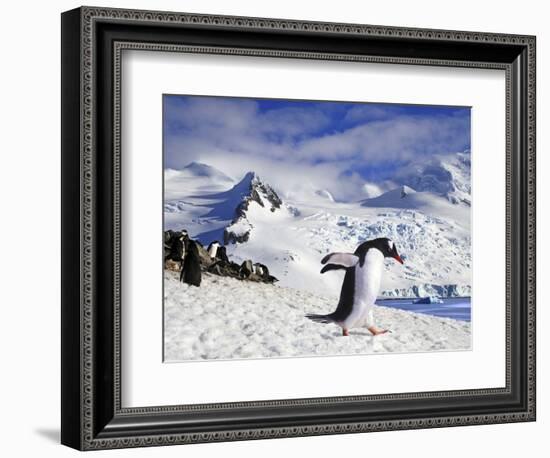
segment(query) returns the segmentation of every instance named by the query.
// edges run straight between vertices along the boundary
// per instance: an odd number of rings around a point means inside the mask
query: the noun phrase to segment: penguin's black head
[[[395,243],[391,240],[387,238],[380,238],[373,241],[373,245],[383,253],[384,257],[389,257],[394,259],[398,262],[402,264],[404,263],[403,259],[399,256]]]

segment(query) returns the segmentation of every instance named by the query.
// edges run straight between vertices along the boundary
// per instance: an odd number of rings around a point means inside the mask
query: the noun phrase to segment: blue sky
[[[433,155],[460,152],[470,149],[470,107],[427,106],[400,104],[359,103],[168,95],[164,95],[163,106],[164,159],[166,168],[180,169],[192,161],[208,163],[237,178],[251,169],[270,180],[275,187],[296,186],[306,181],[320,188],[330,188],[343,199],[364,183],[381,183],[391,181],[393,175],[411,162],[429,160]]]

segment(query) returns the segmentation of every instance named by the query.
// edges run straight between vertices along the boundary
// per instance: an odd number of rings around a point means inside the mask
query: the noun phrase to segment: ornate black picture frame
[[[527,421],[535,421],[535,37],[528,36],[239,17],[233,17],[84,7],[62,13],[62,444],[83,450],[361,432]],[[130,408],[121,407],[120,298],[120,56],[123,49],[333,60],[475,68],[494,68],[506,71],[506,199],[506,384],[505,388],[340,397]]]

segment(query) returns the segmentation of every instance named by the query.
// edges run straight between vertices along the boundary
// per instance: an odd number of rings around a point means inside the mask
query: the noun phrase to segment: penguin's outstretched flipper
[[[335,270],[343,270],[347,269],[347,268],[341,265],[331,264],[327,264],[321,269],[320,273],[322,274],[328,271]]]
[[[321,260],[321,264],[327,264],[322,268],[321,273],[324,273],[331,270],[338,270],[350,268],[355,266],[359,261],[359,257],[353,254],[347,253],[330,253]]]

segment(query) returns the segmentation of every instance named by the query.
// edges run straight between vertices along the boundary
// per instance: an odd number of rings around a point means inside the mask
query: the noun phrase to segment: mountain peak
[[[237,191],[241,194],[243,203],[252,200],[257,202],[261,207],[265,206],[265,201],[271,205],[271,211],[280,208],[282,201],[280,198],[270,185],[264,182],[255,171],[248,171],[243,177],[233,188],[233,191]]]
[[[239,182],[236,186],[251,186],[261,181],[259,177],[256,172],[252,171],[248,171]]]
[[[225,229],[224,240],[226,244],[230,242],[236,243],[240,243],[247,240],[252,227],[248,221],[247,216],[250,204],[254,203],[264,208],[269,208],[270,212],[274,212],[282,207],[283,203],[279,196],[268,184],[263,182],[257,174],[253,171],[249,171],[244,176],[233,188],[233,192],[240,194],[241,199],[235,211],[235,217],[229,227]]]

